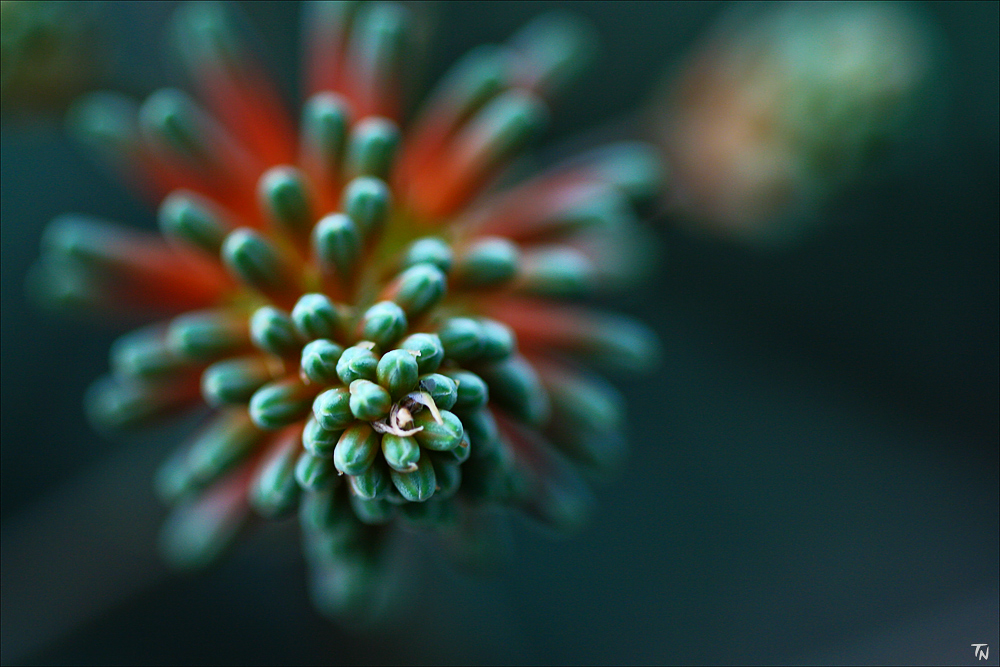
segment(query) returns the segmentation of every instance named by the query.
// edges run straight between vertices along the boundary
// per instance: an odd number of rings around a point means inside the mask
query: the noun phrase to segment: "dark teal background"
[[[631,462],[622,478],[598,490],[597,516],[580,536],[560,542],[517,523],[510,565],[490,578],[459,576],[436,561],[432,543],[412,548],[410,583],[422,599],[386,629],[352,634],[315,616],[307,600],[297,537],[291,525],[262,530],[213,571],[189,577],[164,574],[151,549],[162,513],[149,490],[149,476],[179,432],[127,439],[101,437],[86,426],[80,405],[87,384],[106,370],[108,345],[126,326],[51,317],[26,302],[23,285],[46,222],[63,211],[85,212],[153,229],[152,208],[130,197],[52,124],[4,119],[2,139],[2,377],[3,663],[234,663],[445,662],[524,663],[975,663],[971,643],[990,643],[990,664],[997,664],[998,639],[998,337],[1000,195],[998,3],[927,3],[915,7],[941,35],[942,72],[930,100],[931,124],[889,166],[830,205],[823,228],[788,251],[761,251],[681,231],[668,218],[654,221],[666,260],[644,290],[616,299],[613,306],[648,321],[664,341],[663,365],[649,377],[617,379],[630,401]],[[555,110],[543,147],[553,148],[588,128],[607,127],[648,100],[667,68],[692,48],[725,4],[577,3],[570,8],[593,19],[603,40],[599,62]],[[181,79],[161,44],[169,5],[136,3],[103,8],[110,84],[139,94]],[[437,23],[428,47],[427,82],[476,43],[502,41],[521,24],[556,3],[444,3],[425,8]],[[297,72],[297,5],[248,3],[241,8],[278,73]]]

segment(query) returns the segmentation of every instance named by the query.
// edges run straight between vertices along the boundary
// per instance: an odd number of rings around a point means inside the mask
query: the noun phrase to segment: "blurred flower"
[[[1,0],[0,5],[0,50],[3,54],[0,69],[0,96],[3,112],[31,113],[61,108],[95,81],[98,73],[97,55],[94,46],[94,3],[47,0]]]
[[[814,219],[815,208],[847,183],[857,179],[902,134],[915,111],[930,70],[930,49],[927,31],[903,5],[883,3],[791,3],[768,7],[756,13],[743,7],[730,15],[673,79],[656,121],[676,180],[671,182],[677,207],[682,215],[715,232],[755,242],[780,242],[796,236]]]
[[[401,87],[411,64],[410,11],[394,4],[319,3],[307,5],[307,95],[298,129],[217,4],[192,4],[179,10],[177,40],[205,106],[178,90],[160,90],[140,104],[110,92],[82,99],[71,112],[71,127],[158,202],[162,237],[75,215],[54,221],[45,235],[38,277],[45,293],[60,304],[167,317],[119,339],[111,351],[112,373],[95,385],[89,397],[90,414],[101,427],[136,427],[205,403],[213,410],[203,427],[161,468],[157,487],[175,509],[162,535],[166,556],[178,566],[202,566],[220,553],[252,515],[277,517],[299,509],[318,607],[333,615],[368,616],[388,592],[389,544],[401,525],[438,531],[460,561],[489,552],[502,508],[515,508],[560,531],[576,528],[590,503],[587,481],[617,467],[625,450],[622,397],[608,384],[579,365],[578,358],[638,371],[648,366],[658,347],[648,330],[626,318],[557,302],[617,285],[633,276],[644,241],[632,205],[657,194],[662,176],[654,151],[638,144],[610,145],[518,183],[508,169],[545,124],[548,101],[577,71],[594,38],[575,18],[563,15],[542,16],[503,47],[479,47],[456,64],[413,119],[403,122]]]

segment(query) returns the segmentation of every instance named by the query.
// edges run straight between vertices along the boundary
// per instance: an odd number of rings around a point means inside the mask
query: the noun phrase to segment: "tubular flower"
[[[205,564],[222,551],[254,514],[275,517],[299,510],[317,605],[332,616],[372,613],[386,580],[388,543],[402,526],[439,531],[460,558],[486,551],[500,508],[518,509],[561,531],[580,524],[588,504],[587,481],[619,463],[624,450],[622,400],[613,388],[579,364],[587,359],[632,369],[647,365],[657,346],[645,328],[625,318],[559,302],[628,278],[640,228],[632,205],[657,193],[662,173],[652,151],[635,143],[606,147],[522,181],[501,177],[544,125],[548,100],[574,72],[590,37],[570,16],[543,16],[502,47],[477,48],[455,66],[412,120],[403,121],[401,87],[409,44],[407,10],[395,4],[321,4],[307,5],[307,96],[297,128],[216,5],[184,6],[178,18],[183,53],[203,103],[177,90],[160,90],[140,104],[106,92],[81,100],[71,115],[74,128],[159,201],[160,237],[73,215],[53,222],[44,239],[42,271],[50,293],[62,301],[166,317],[119,339],[111,351],[111,374],[94,385],[88,405],[95,422],[113,427],[140,425],[205,403],[212,409],[206,423],[159,471],[158,490],[175,508],[162,534],[166,556],[181,567]]]

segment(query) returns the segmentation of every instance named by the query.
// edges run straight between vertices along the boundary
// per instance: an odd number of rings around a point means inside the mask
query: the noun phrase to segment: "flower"
[[[866,171],[905,135],[922,102],[932,76],[934,54],[930,29],[903,3],[791,3],[736,10],[729,14],[674,77],[658,112],[658,130],[673,169],[673,191],[677,212],[713,232],[759,245],[779,244],[794,240],[819,219],[811,212]]]
[[[370,617],[389,594],[390,545],[402,525],[438,532],[460,560],[482,553],[506,507],[521,511],[560,531],[578,527],[590,502],[587,480],[616,467],[624,453],[623,400],[609,384],[579,364],[582,358],[632,370],[646,368],[658,349],[650,332],[627,318],[560,302],[630,279],[644,238],[632,206],[657,194],[662,174],[654,152],[638,143],[607,146],[524,180],[516,179],[515,160],[542,128],[549,100],[573,75],[591,39],[580,22],[564,14],[541,17],[503,46],[478,48],[457,64],[410,122],[403,119],[410,18],[405,8],[391,4],[318,3],[307,5],[307,97],[297,131],[277,92],[231,29],[222,6],[190,4],[178,16],[178,42],[205,106],[178,90],[159,90],[139,105],[120,95],[99,92],[80,101],[70,113],[75,131],[159,202],[161,237],[74,215],[55,220],[45,234],[40,274],[48,293],[60,303],[163,317],[113,344],[110,375],[93,385],[88,410],[101,427],[135,427],[206,404],[212,409],[204,424],[160,469],[158,491],[174,508],[162,535],[165,555],[181,568],[205,565],[222,552],[254,514],[275,518],[299,510],[317,606],[333,616]]]

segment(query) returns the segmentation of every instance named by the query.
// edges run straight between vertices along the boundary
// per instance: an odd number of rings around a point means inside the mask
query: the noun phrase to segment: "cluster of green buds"
[[[627,318],[559,302],[631,278],[646,241],[634,205],[659,193],[662,171],[654,150],[634,142],[603,147],[512,186],[498,177],[542,126],[547,98],[577,67],[590,33],[566,15],[542,17],[503,48],[477,50],[457,65],[407,132],[400,117],[396,85],[403,59],[407,12],[397,5],[310,4],[313,78],[297,134],[215,4],[182,9],[180,25],[187,60],[212,107],[209,111],[176,89],[156,92],[140,105],[106,92],[78,103],[71,121],[84,138],[131,169],[129,176],[162,195],[158,210],[162,236],[142,234],[79,217],[61,218],[46,233],[39,281],[57,301],[95,308],[168,311],[170,318],[121,338],[112,349],[112,373],[90,392],[90,413],[101,426],[131,427],[205,403],[213,411],[206,424],[160,469],[160,494],[175,507],[163,533],[164,553],[177,566],[201,566],[219,555],[254,514],[274,518],[299,510],[317,605],[333,616],[367,617],[377,611],[392,541],[400,526],[439,531],[461,560],[487,556],[499,515],[516,509],[561,532],[581,525],[589,506],[589,481],[616,467],[625,452],[623,400],[608,383],[583,368],[580,359],[642,370],[656,353],[655,337]]]

